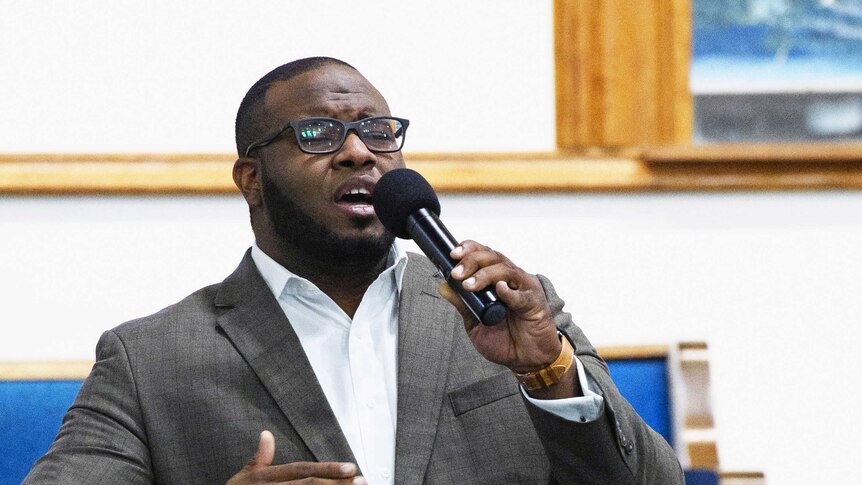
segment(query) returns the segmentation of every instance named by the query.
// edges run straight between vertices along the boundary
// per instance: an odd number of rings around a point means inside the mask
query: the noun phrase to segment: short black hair
[[[300,74],[328,65],[339,65],[348,67],[355,70],[353,66],[341,60],[329,57],[310,57],[293,61],[282,65],[274,69],[262,77],[248,90],[239,107],[235,122],[235,138],[238,156],[244,156],[247,147],[257,139],[262,136],[267,128],[264,117],[264,101],[266,93],[272,83],[288,80]]]

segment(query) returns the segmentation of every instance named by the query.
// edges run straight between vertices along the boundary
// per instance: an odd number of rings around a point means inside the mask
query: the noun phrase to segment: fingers
[[[451,273],[452,279],[460,281],[463,287],[469,291],[478,291],[491,286],[512,313],[519,319],[534,321],[543,320],[549,311],[541,284],[535,276],[527,273],[513,263],[508,258],[496,251],[472,240],[466,240],[453,250],[450,255],[459,262]]]
[[[272,464],[275,452],[275,442],[274,437],[270,431],[266,430],[261,432],[257,451],[249,466],[254,468],[268,466]]]
[[[274,437],[270,431],[264,430],[260,434],[258,447],[256,453],[237,475],[228,483],[243,483],[237,482],[233,479],[241,478],[245,475],[253,473],[259,470],[264,469],[272,463],[275,451],[275,444]]]
[[[342,484],[362,485],[367,483],[363,477],[357,476],[358,470],[356,464],[343,462],[299,462],[277,465],[272,465],[275,453],[275,440],[273,435],[268,429],[261,432],[257,450],[254,456],[247,465],[228,482],[229,485],[237,484],[272,483],[288,482],[302,479],[301,483]]]
[[[287,464],[271,466],[255,477],[264,482],[280,482],[312,478],[319,479],[310,483],[365,483],[364,478],[356,476],[358,470],[355,464],[339,462],[296,462]]]
[[[516,312],[525,312],[539,308],[545,308],[540,300],[541,298],[539,293],[530,291],[519,291],[511,287],[504,281],[498,281],[495,286],[495,290],[500,299],[505,302],[509,309]]]
[[[513,289],[518,289],[529,281],[528,275],[500,253],[471,240],[467,240],[453,250],[450,255],[459,262],[451,273],[451,277],[456,280],[461,281],[464,288],[470,291],[478,291],[489,286],[493,286],[499,281],[505,281],[508,286]]]

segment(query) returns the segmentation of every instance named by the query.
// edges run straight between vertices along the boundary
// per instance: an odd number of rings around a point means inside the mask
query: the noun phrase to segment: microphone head
[[[390,171],[383,175],[377,183],[372,194],[372,202],[377,216],[385,227],[399,238],[410,239],[410,235],[406,231],[407,222],[409,215],[424,208],[440,216],[440,205],[436,194],[431,186],[418,172],[404,168],[398,168]]]

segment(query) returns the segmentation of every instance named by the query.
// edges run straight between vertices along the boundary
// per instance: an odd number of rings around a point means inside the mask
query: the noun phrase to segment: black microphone
[[[448,255],[459,244],[439,219],[440,209],[439,201],[432,187],[420,174],[412,170],[404,168],[392,170],[383,175],[374,188],[372,200],[376,214],[385,227],[399,238],[406,239],[413,239],[426,256],[436,265],[448,283],[460,297],[473,314],[485,325],[496,325],[505,319],[506,307],[490,286],[474,293],[464,289],[459,281],[451,279],[450,272],[459,263]]]

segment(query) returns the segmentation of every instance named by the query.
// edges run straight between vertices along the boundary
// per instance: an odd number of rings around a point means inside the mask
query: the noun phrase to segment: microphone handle
[[[451,279],[451,270],[459,263],[448,255],[459,244],[446,228],[435,213],[425,208],[421,208],[408,216],[406,231],[430,260],[434,263],[443,275],[447,282],[456,292],[479,321],[486,325],[495,325],[503,321],[506,314],[506,307],[490,286],[474,293],[463,288],[460,281]]]

